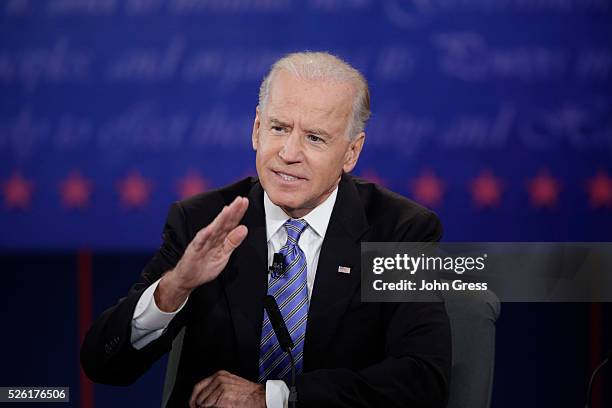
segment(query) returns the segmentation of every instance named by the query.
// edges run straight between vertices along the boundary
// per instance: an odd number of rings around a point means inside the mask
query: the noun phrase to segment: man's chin
[[[271,201],[276,205],[286,211],[295,211],[295,210],[300,208],[299,202],[294,199],[288,198],[278,197],[274,198],[270,196]]]
[[[282,194],[272,194],[268,193],[268,195],[273,204],[281,208],[285,213],[293,218],[298,218],[302,216],[301,214],[304,213],[304,205],[303,201],[296,200],[295,194],[290,195]],[[308,211],[306,209],[306,214]]]

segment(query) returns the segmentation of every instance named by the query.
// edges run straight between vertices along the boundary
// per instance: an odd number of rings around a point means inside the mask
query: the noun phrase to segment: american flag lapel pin
[[[338,273],[350,274],[351,268],[346,266],[339,266],[338,269]]]

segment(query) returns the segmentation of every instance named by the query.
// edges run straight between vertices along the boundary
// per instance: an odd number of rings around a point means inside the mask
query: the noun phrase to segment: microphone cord
[[[289,404],[291,408],[296,408],[297,398],[297,391],[295,387],[295,364],[293,356],[291,350],[288,350],[288,354],[290,359],[291,369],[291,383],[289,399]]]

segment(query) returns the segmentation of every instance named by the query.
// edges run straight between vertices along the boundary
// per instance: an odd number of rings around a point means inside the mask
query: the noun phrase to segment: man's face
[[[301,218],[326,199],[338,184],[343,170],[348,173],[355,167],[365,136],[363,132],[351,142],[346,136],[346,131],[352,111],[352,102],[355,91],[350,84],[321,81],[302,80],[281,69],[275,74],[264,110],[257,109],[253,128],[252,141],[253,147],[256,151],[256,166],[259,179],[272,202],[281,207],[290,217]]]

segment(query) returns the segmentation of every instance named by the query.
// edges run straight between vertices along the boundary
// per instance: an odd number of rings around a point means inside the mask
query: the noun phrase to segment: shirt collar
[[[326,200],[315,208],[302,218],[307,222],[310,228],[322,238],[324,238],[331,216],[337,196],[338,188],[337,186]],[[278,206],[272,202],[264,190],[264,204],[266,223],[266,227],[267,241],[270,241],[271,237],[277,232],[290,217]]]

